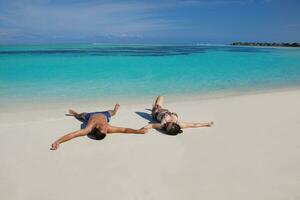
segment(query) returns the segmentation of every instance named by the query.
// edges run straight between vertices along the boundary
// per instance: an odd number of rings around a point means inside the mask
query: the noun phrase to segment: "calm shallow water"
[[[2,102],[25,101],[39,101],[51,99],[56,101],[78,99],[86,100],[106,98],[128,98],[142,96],[155,96],[159,94],[170,95],[187,94],[202,94],[216,92],[250,90],[262,88],[270,88],[296,86],[300,86],[300,49],[284,48],[266,48],[221,46],[171,45],[91,45],[24,45],[0,46],[0,97]]]

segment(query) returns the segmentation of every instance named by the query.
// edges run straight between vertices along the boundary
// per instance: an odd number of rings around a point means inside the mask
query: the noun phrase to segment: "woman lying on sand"
[[[178,116],[175,112],[171,112],[167,109],[163,109],[162,107],[164,99],[164,97],[162,96],[158,96],[152,109],[152,117],[160,123],[153,123],[145,127],[148,128],[160,129],[165,131],[170,135],[177,135],[178,133],[182,133],[181,129],[186,128],[211,127],[213,124],[213,122],[205,123],[189,123],[181,122],[178,120]]]
[[[58,149],[60,144],[67,141],[80,136],[84,136],[90,133],[94,133],[96,137],[103,137],[103,135],[111,133],[122,133],[145,134],[148,130],[147,128],[143,128],[139,129],[138,130],[129,128],[117,127],[109,125],[110,118],[116,114],[120,106],[119,104],[116,104],[114,110],[110,110],[103,112],[86,113],[82,113],[78,114],[77,112],[73,110],[69,110],[69,116],[73,116],[77,119],[83,122],[83,124],[85,127],[84,129],[73,132],[66,135],[65,135],[57,140],[52,144],[51,150],[55,150]]]

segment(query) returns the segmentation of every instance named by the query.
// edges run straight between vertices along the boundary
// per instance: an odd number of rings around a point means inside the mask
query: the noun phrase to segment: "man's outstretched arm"
[[[120,127],[111,126],[107,129],[107,133],[118,133],[133,134],[144,134],[148,132],[148,129],[143,127],[144,128],[138,129],[134,129],[130,128]]]
[[[58,149],[60,144],[64,142],[68,141],[72,139],[80,136],[84,136],[91,132],[93,128],[93,126],[89,126],[84,129],[72,132],[63,136],[54,142],[51,146],[51,150],[55,150]]]

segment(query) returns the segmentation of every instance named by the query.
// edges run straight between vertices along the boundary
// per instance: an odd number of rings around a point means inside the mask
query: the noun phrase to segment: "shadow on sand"
[[[149,123],[160,123],[154,119],[153,118],[151,114],[144,112],[135,112],[136,114],[145,119],[148,120]]]

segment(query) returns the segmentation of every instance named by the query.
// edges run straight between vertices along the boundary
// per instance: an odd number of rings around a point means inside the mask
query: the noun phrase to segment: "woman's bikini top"
[[[170,121],[166,119],[169,117],[175,116],[176,117],[176,121],[171,121],[172,122],[177,123],[178,121],[178,117],[177,113],[168,111],[167,110],[162,112],[161,111],[159,118],[162,120],[160,120],[162,124],[164,124],[168,122],[170,122]]]

